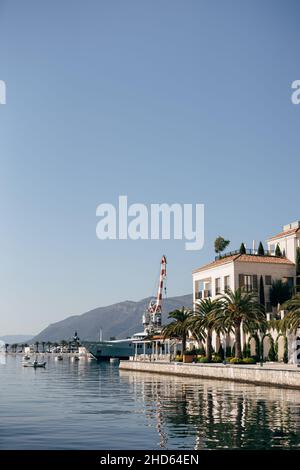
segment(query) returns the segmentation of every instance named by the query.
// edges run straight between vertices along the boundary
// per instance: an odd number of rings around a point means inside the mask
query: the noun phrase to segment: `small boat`
[[[81,359],[76,355],[72,357],[72,360],[74,361],[78,361]]]
[[[119,358],[110,358],[110,363],[119,364],[120,360]]]
[[[46,362],[39,362],[35,360],[36,361],[31,362],[27,362],[23,363],[23,366],[26,367],[41,368],[45,368],[46,364]]]
[[[58,355],[57,357],[56,355],[56,360],[58,361],[62,361],[63,360],[63,356],[62,355]]]
[[[30,360],[30,356],[26,354],[26,355],[23,356],[23,361],[27,361]]]

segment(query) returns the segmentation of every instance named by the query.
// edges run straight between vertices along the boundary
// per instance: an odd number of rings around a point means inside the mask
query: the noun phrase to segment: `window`
[[[224,291],[227,292],[228,292],[228,291],[230,288],[230,276],[228,275],[224,277]]]
[[[258,289],[258,279],[257,275],[251,275],[239,274],[239,287],[244,287],[244,289],[248,292],[253,291],[257,291]]]
[[[244,278],[244,286],[247,292],[252,291],[253,288],[252,283],[252,276],[250,275],[245,275]]]
[[[215,281],[215,295],[219,295],[221,292],[221,280],[220,278],[216,278]]]
[[[266,275],[265,278],[265,282],[266,286],[271,286],[272,284],[272,276],[268,275]]]
[[[195,300],[200,299],[204,298],[203,297],[204,286],[204,282],[202,281],[196,281],[195,284]]]
[[[276,248],[275,244],[271,244],[270,247],[270,252],[273,256],[275,254],[275,250]]]

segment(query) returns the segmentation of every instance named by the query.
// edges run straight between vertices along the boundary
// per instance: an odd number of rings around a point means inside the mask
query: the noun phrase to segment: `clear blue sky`
[[[299,15],[300,3],[296,1],[169,0],[81,1],[0,0],[0,78],[7,83],[7,104],[0,107],[0,201],[1,219],[0,242],[0,334],[19,333],[35,333],[50,323],[95,307],[129,299],[137,300],[154,293],[162,252],[168,256],[168,294],[177,295],[192,292],[191,270],[213,258],[213,239],[220,234],[230,239],[232,249],[239,247],[241,240],[250,245],[252,239],[261,240],[281,229],[281,225],[300,218],[299,199],[299,138],[300,106],[291,105],[291,82],[300,78],[299,44],[300,40]],[[199,252],[186,252],[182,241],[98,241],[95,234],[97,205],[102,202],[116,202],[119,194],[127,194],[130,202],[205,203],[205,248]]]

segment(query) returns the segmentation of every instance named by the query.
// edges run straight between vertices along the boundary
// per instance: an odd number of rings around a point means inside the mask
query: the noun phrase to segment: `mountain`
[[[33,335],[5,335],[0,337],[0,341],[10,344],[18,343],[19,344],[25,343],[32,339],[33,337]]]
[[[63,339],[67,340],[73,337],[75,331],[77,331],[79,338],[83,340],[98,340],[100,328],[102,328],[103,334],[103,339],[109,340],[112,337],[121,338],[125,338],[130,336],[137,331],[143,331],[142,320],[142,316],[149,304],[150,298],[146,298],[136,302],[132,301],[125,301],[104,307],[100,307],[79,315],[71,316],[59,322],[51,324],[32,339],[32,342],[39,341],[59,341]],[[192,294],[164,299],[162,319],[163,324],[168,322],[167,318],[169,312],[183,306],[190,308],[192,305]]]

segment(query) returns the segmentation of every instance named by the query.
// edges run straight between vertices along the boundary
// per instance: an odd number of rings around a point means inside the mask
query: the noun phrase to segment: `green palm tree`
[[[65,340],[61,340],[60,343],[61,349],[61,353],[62,351],[68,344],[69,343]]]
[[[36,341],[35,343],[36,349],[37,354],[39,351],[39,343],[40,345],[39,341]]]
[[[49,340],[47,343],[48,351],[48,353],[50,353],[50,349],[52,344]]]
[[[288,311],[287,315],[284,318],[282,322],[285,328],[291,330],[296,333],[297,329],[300,328],[300,294],[296,294],[293,298],[287,301],[284,306]]]
[[[262,307],[257,299],[257,294],[250,292],[246,292],[243,288],[239,288],[235,291],[230,290],[220,298],[220,302],[222,302],[222,307],[218,312],[215,319],[216,324],[220,328],[224,328],[229,333],[233,331],[235,336],[235,356],[240,359],[242,358],[241,339],[241,325],[246,333],[253,333],[259,330],[264,331],[266,327],[266,317]]]
[[[173,311],[169,313],[168,318],[173,319],[173,321],[167,325],[162,328],[162,332],[164,339],[168,337],[170,338],[173,337],[180,338],[182,342],[182,352],[186,351],[186,341],[189,329],[188,321],[192,315],[192,311],[183,307],[179,309]]]
[[[45,353],[45,348],[46,342],[44,341],[42,341],[41,345],[42,343],[42,352]]]
[[[216,322],[216,317],[220,308],[221,304],[217,299],[213,300],[210,298],[205,298],[195,305],[193,314],[188,321],[190,330],[194,334],[198,341],[203,341],[206,337],[206,356],[209,361],[211,361],[213,348],[212,347],[212,335],[214,327],[218,328],[217,327]]]

